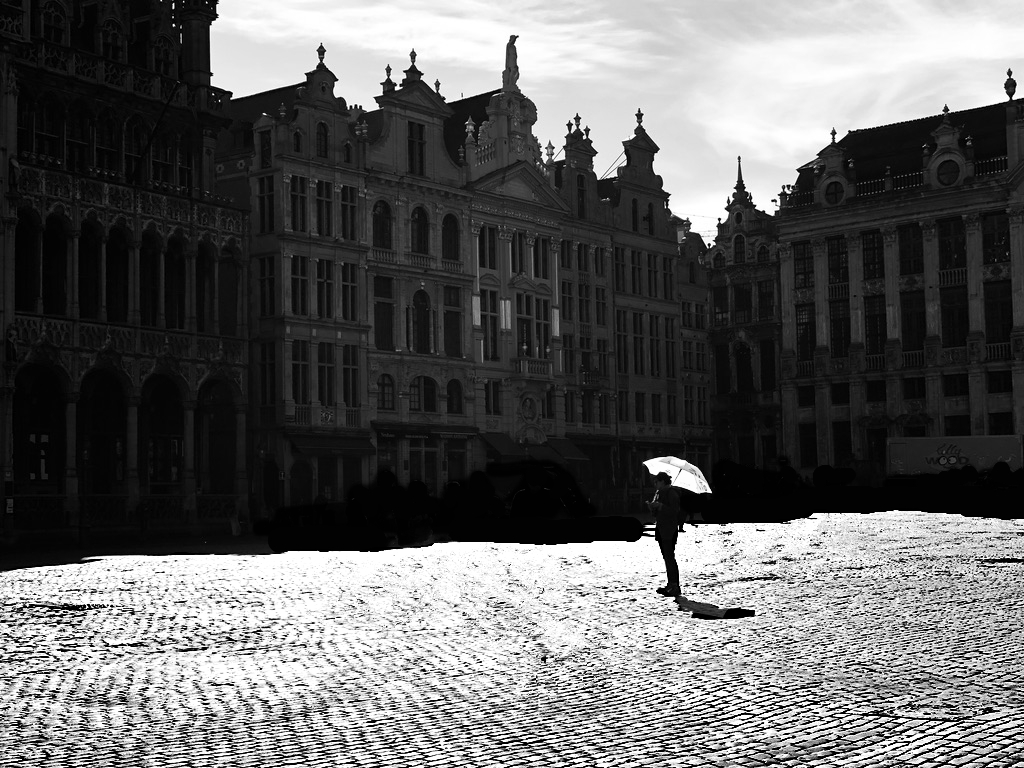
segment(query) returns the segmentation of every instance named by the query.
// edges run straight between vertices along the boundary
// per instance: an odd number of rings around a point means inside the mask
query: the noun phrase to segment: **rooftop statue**
[[[506,59],[505,68],[502,74],[502,80],[503,90],[518,90],[517,83],[519,76],[519,71],[517,63],[517,51],[515,45],[518,35],[510,35],[506,48]]]

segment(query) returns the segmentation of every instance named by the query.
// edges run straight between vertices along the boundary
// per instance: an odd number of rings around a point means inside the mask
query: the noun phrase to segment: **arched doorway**
[[[176,495],[182,493],[184,468],[184,414],[181,397],[175,382],[165,375],[156,374],[148,378],[143,385],[139,417],[139,459],[140,483],[151,495]]]
[[[236,456],[236,421],[233,389],[226,381],[216,379],[206,383],[200,388],[196,416],[196,465],[199,471],[198,486],[203,494],[235,494]]]
[[[126,469],[127,419],[126,397],[120,379],[111,371],[100,368],[87,373],[83,379],[77,411],[78,421],[77,433],[80,482],[80,490],[83,495],[106,495],[123,493]]]
[[[297,460],[291,468],[290,505],[311,504],[313,497],[313,475],[311,465],[306,460]]]

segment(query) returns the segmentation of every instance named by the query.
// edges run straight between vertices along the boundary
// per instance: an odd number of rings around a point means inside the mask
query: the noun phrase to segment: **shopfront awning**
[[[528,456],[532,459],[539,461],[548,461],[556,463],[563,466],[566,460],[547,444],[529,444],[525,446]]]
[[[585,454],[570,440],[566,438],[548,438],[547,445],[554,449],[560,456],[569,461],[588,461],[589,457]]]
[[[485,432],[479,434],[490,450],[497,454],[501,459],[508,460],[525,460],[527,455],[523,448],[516,444],[514,440],[505,433],[497,433]]]
[[[369,438],[365,436],[298,435],[294,435],[289,438],[297,451],[308,456],[319,455],[363,455],[374,452],[374,448]]]

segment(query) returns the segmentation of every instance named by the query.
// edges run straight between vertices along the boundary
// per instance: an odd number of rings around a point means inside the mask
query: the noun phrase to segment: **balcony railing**
[[[866,369],[869,371],[882,371],[885,367],[885,359],[884,354],[872,354],[870,355],[865,355],[865,359]]]
[[[516,373],[522,375],[549,377],[552,375],[552,360],[521,357],[513,358],[514,368]]]
[[[916,171],[910,173],[899,175],[893,177],[893,190],[900,190],[923,186],[923,171]]]
[[[464,267],[462,261],[442,259],[440,262],[440,267],[442,271],[458,274],[462,274],[464,271]]]
[[[905,351],[902,353],[903,359],[903,368],[919,368],[924,366],[924,350],[913,350],[911,351]]]
[[[603,385],[607,384],[607,377],[601,374],[599,370],[595,369],[579,369],[577,376],[578,386],[586,388],[597,388]]]
[[[939,271],[939,283],[940,287],[954,286],[959,285],[966,285],[967,281],[967,271],[965,267],[942,270]]]
[[[849,282],[837,282],[828,285],[828,299],[844,299],[849,298]]]
[[[307,405],[295,405],[293,411],[295,424],[306,426],[310,425],[311,411],[311,406]]]
[[[813,375],[814,370],[813,361],[808,360],[806,361],[797,361],[796,363],[797,377],[808,377]]]
[[[1005,172],[1008,167],[1008,160],[1007,156],[1002,156],[974,162],[974,168],[975,176],[981,176],[995,174]]]
[[[406,258],[406,262],[415,268],[427,270],[434,268],[434,258],[428,255],[409,252],[405,254]]]
[[[868,196],[883,193],[885,190],[885,178],[877,179],[856,182],[856,195],[859,197]]]
[[[986,360],[1006,360],[1011,358],[1011,347],[1009,342],[1000,342],[998,343],[990,343],[986,344]]]
[[[137,523],[137,520],[128,508],[128,497],[124,495],[94,494],[80,495],[80,519],[83,525],[98,527],[121,527]]]
[[[345,426],[351,428],[357,428],[361,426],[361,409],[357,408],[345,408]]]
[[[389,263],[393,264],[397,263],[397,258],[396,254],[393,250],[374,247],[370,251],[370,260],[383,263]]]

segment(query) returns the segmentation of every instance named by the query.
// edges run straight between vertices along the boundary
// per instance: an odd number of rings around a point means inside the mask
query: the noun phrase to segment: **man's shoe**
[[[669,591],[670,587],[667,586],[656,588],[656,592],[661,595],[667,595],[668,591]]]
[[[660,589],[659,592],[665,596],[670,597],[681,597],[681,588],[677,586],[667,588],[662,592]]]

